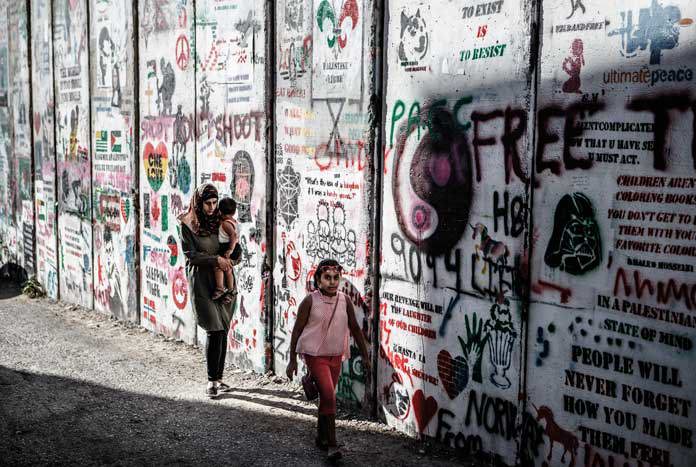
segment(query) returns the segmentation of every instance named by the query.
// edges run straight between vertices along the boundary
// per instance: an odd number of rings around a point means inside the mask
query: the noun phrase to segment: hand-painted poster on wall
[[[201,71],[205,79],[198,79],[198,85],[200,98],[198,103],[199,111],[208,114],[211,97],[230,108],[246,108],[253,99],[254,70],[264,65],[261,47],[263,43],[261,15],[263,10],[250,3],[233,0],[224,0],[209,4],[205,2],[196,10],[202,13],[197,20],[196,50],[191,50],[197,70]],[[189,49],[189,44],[184,44],[178,38],[177,48]]]
[[[530,354],[528,371],[530,412],[538,418],[544,430],[544,445],[535,463],[542,466],[542,457],[557,466],[563,449],[576,465],[690,465],[695,457],[693,433],[696,429],[692,412],[696,379],[692,370],[696,322],[696,275],[694,269],[696,230],[696,156],[694,152],[693,71],[696,66],[696,4],[685,0],[607,1],[600,5],[545,1],[536,165],[539,184],[535,194],[535,225],[532,291],[533,304],[530,313]],[[541,381],[557,382],[551,386]]]
[[[263,5],[235,0],[220,1],[200,1],[196,3],[196,48],[194,52],[197,74],[199,131],[197,136],[197,174],[199,183],[212,182],[222,196],[235,200],[238,241],[242,251],[242,262],[234,268],[238,291],[236,307],[228,337],[229,359],[242,368],[265,371],[264,325],[266,318],[264,314],[265,292],[263,279],[266,257],[265,229],[266,211],[264,196],[266,189],[266,154],[265,107],[267,86],[265,49],[266,39],[265,19],[266,12]]]
[[[94,238],[94,286],[95,308],[118,318],[133,321],[137,321],[137,306],[135,268],[135,232],[138,222],[135,211],[135,147],[133,139],[133,107],[134,87],[132,74],[126,71],[133,69],[133,32],[131,2],[119,0],[91,2],[91,59],[98,65],[93,68],[92,85],[92,155]]]
[[[391,426],[413,435],[432,437],[467,455],[480,451],[498,453],[506,463],[515,464],[522,405],[517,397],[522,387],[527,252],[525,241],[531,141],[528,126],[531,114],[531,78],[526,66],[530,51],[530,1],[506,1],[489,8],[475,7],[471,18],[462,2],[432,1],[429,7],[408,2],[389,2],[386,97],[381,245],[380,325],[377,391],[381,414]],[[468,64],[466,51],[484,49],[495,44],[514,44],[514,50],[502,57],[475,56],[486,64]],[[453,41],[452,31],[462,31]],[[505,85],[493,85],[504,78]]]
[[[194,115],[194,74],[191,52],[187,45],[192,43],[194,13],[192,3],[182,0],[146,0],[138,4],[139,29],[140,117],[140,211],[141,245],[140,256],[141,272],[140,321],[147,329],[194,343],[196,334],[195,320],[190,308],[189,292],[185,272],[185,263],[176,217],[187,209],[189,199],[195,187],[195,162],[194,153],[196,126]],[[112,137],[109,133],[106,144],[111,144]],[[127,137],[126,132],[116,136]]]
[[[54,136],[54,92],[53,69],[53,43],[51,13],[51,3],[47,0],[39,0],[31,3],[32,75],[31,79],[32,89],[34,156],[35,207],[36,215],[36,270],[38,279],[45,289],[49,297],[54,299],[58,297],[58,271],[56,197],[55,187],[56,179],[56,170]]]
[[[287,98],[304,99],[308,97],[307,92],[309,87],[306,83],[310,82],[313,44],[312,33],[313,29],[312,10],[312,3],[308,0],[286,0],[279,2],[279,6],[276,10],[276,24],[278,48],[276,52],[277,82],[276,94],[278,98]]]
[[[86,0],[57,0],[53,2],[54,16],[53,30],[54,44],[54,74],[56,82],[56,148],[58,163],[58,221],[59,237],[60,291],[62,299],[91,309],[93,305],[92,268],[92,228],[91,193],[90,111],[88,39],[88,18]]]
[[[314,2],[313,24],[312,71],[312,98],[319,99],[337,98],[344,99],[357,99],[361,98],[362,83],[363,25],[363,0],[322,0]]]

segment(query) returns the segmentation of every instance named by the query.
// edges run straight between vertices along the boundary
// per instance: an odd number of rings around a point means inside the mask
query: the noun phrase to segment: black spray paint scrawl
[[[563,196],[557,205],[554,217],[554,229],[547,247],[544,260],[547,265],[553,268],[558,268],[570,274],[581,275],[597,267],[601,261],[602,254],[599,230],[595,217],[594,209],[589,198],[581,193],[574,193]]]

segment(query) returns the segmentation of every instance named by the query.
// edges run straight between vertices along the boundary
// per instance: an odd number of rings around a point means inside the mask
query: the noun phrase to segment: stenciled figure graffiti
[[[109,87],[111,83],[106,82],[109,75],[108,70],[113,52],[113,42],[112,42],[107,28],[102,28],[99,35],[99,69],[100,73],[99,78],[99,87]]]
[[[575,38],[571,46],[571,55],[565,58],[562,64],[563,71],[569,75],[568,79],[562,86],[563,93],[581,93],[581,85],[580,72],[585,63],[583,52],[583,40]]]
[[[174,94],[176,81],[175,76],[171,62],[166,62],[164,58],[160,58],[160,71],[162,75],[162,83],[158,88],[158,99],[157,103],[161,115],[172,115],[172,98]]]
[[[210,96],[213,91],[212,87],[208,83],[205,75],[202,79],[199,89],[200,110],[201,118],[210,118],[209,111],[210,113],[210,105],[209,107],[210,100]]]
[[[581,193],[574,193],[563,196],[557,205],[554,217],[554,229],[545,253],[544,261],[549,266],[574,275],[581,275],[595,268],[600,264],[602,255],[599,228],[596,221],[593,207],[589,198]]]
[[[103,237],[103,242],[105,278],[107,283],[109,309],[112,314],[119,316],[123,311],[123,304],[120,275],[115,262],[115,256],[113,236],[111,229],[105,226]]]

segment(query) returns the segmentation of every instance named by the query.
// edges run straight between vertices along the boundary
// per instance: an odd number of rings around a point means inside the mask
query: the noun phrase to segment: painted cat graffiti
[[[422,17],[419,8],[414,15],[408,15],[402,10],[400,20],[400,40],[398,50],[398,57],[401,62],[411,62],[421,60],[426,56],[429,46],[429,35],[425,21]]]

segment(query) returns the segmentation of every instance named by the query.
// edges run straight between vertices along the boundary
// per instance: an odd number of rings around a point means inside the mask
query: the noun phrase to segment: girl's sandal
[[[327,457],[327,461],[331,463],[336,463],[340,461],[343,457],[341,450],[337,447],[333,447],[329,446],[328,448]]]
[[[324,440],[322,440],[319,436],[315,437],[315,443],[316,447],[323,451],[328,451],[328,441]]]

